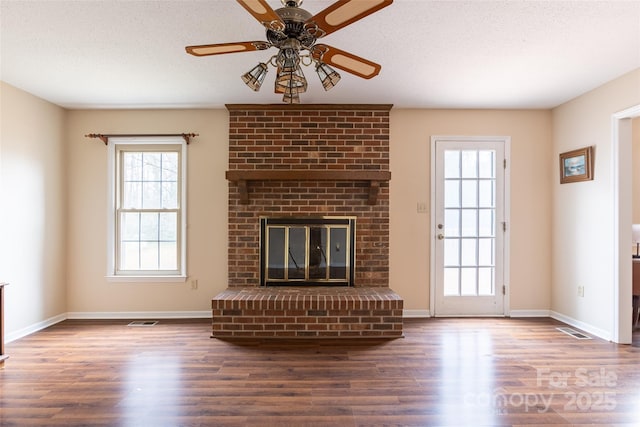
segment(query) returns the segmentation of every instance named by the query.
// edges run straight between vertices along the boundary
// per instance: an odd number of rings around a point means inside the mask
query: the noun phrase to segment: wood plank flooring
[[[554,329],[563,325],[551,319],[407,319],[404,328],[405,337],[393,340],[276,340],[228,342],[210,338],[210,321],[164,321],[149,327],[129,327],[126,321],[67,321],[6,345],[9,358],[0,373],[0,426],[324,426],[403,426],[640,425],[640,345],[616,345],[599,339],[578,340]]]

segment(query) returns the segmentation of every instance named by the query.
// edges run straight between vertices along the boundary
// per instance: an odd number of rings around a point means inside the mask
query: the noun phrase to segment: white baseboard
[[[5,336],[5,343],[9,343],[51,326],[52,326],[67,319],[66,313],[64,313],[34,324],[16,331],[9,333]]]
[[[141,312],[71,312],[67,313],[67,319],[84,320],[135,319],[145,319],[149,320],[166,319],[171,319],[212,318],[212,311],[170,311],[166,312],[152,311],[143,311]]]
[[[610,332],[593,326],[591,325],[554,311],[550,311],[550,317],[556,320],[560,321],[569,325],[577,328],[590,334],[600,338],[608,341],[612,341],[612,337]]]
[[[9,333],[5,336],[5,343],[9,343],[54,325],[67,319],[84,320],[103,320],[107,319],[114,320],[121,319],[125,320],[132,319],[148,319],[152,320],[165,319],[193,319],[191,318],[206,319],[212,317],[212,311],[171,311],[169,312],[69,312],[58,315],[13,332]]]
[[[430,312],[429,310],[404,309],[403,312],[403,317],[406,318],[427,318],[431,317]]]
[[[550,310],[510,310],[509,316],[513,318],[517,318],[522,317],[522,318],[529,317],[550,317]]]

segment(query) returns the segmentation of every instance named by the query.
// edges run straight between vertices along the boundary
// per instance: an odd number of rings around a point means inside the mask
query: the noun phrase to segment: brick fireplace
[[[228,289],[213,299],[213,337],[396,337],[402,334],[402,299],[389,288],[389,127],[390,105],[227,105],[229,112],[229,169],[226,176],[229,181],[228,244]],[[357,219],[352,287],[307,286],[261,287],[261,220],[268,218],[321,218],[348,217]]]

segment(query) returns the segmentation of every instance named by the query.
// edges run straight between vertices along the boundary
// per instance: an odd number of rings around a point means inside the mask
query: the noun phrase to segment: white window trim
[[[186,256],[187,236],[187,205],[186,201],[187,187],[187,144],[183,137],[110,137],[107,147],[108,154],[107,169],[108,189],[107,212],[107,256],[106,277],[109,282],[156,282],[160,283],[185,282],[187,278],[187,260]],[[134,275],[116,275],[116,268],[116,183],[116,160],[117,146],[127,144],[150,145],[181,145],[181,218],[180,255],[181,259],[180,272],[174,275],[152,275],[148,274]]]

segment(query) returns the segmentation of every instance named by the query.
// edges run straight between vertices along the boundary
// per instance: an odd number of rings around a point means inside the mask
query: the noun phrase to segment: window
[[[186,144],[179,138],[111,138],[110,143],[110,156],[111,192],[110,225],[109,276],[131,279],[182,279],[186,276],[185,243],[185,192]]]

